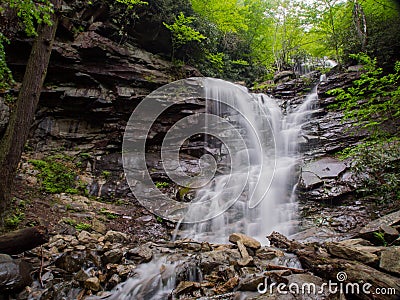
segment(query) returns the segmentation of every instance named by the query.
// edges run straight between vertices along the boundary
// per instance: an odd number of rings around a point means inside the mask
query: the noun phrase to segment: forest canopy
[[[313,1],[299,0],[292,1],[284,0],[263,1],[259,0],[228,0],[223,2],[216,0],[192,0],[193,17],[197,20],[193,24],[193,28],[208,38],[198,43],[203,49],[196,57],[191,56],[193,43],[182,45],[178,58],[199,65],[200,69],[210,75],[236,79],[252,76],[254,80],[258,76],[292,68],[301,63],[313,61],[322,64],[327,59],[332,59],[344,65],[351,60],[350,54],[362,52],[376,58],[380,66],[392,66],[400,55],[400,20],[398,7],[395,1],[385,0],[317,0]]]
[[[171,33],[170,56],[176,63],[185,63],[194,65],[205,75],[235,80],[260,81],[271,78],[276,71],[292,69],[305,62],[323,65],[325,60],[332,59],[343,65],[351,61],[350,55],[362,52],[376,59],[381,67],[392,66],[400,57],[400,19],[397,1],[385,0],[294,0],[227,0],[222,2],[218,0],[181,0],[173,2],[166,0],[150,1],[146,2],[133,0],[119,1],[101,0],[113,7],[119,5],[128,5],[123,17],[115,18],[123,30],[129,30],[128,26],[135,27],[136,21],[147,17],[146,12],[153,10],[151,14],[160,19],[158,23]],[[16,10],[28,34],[35,35],[34,23],[48,22],[51,4],[45,1],[27,0],[11,0],[6,2],[6,7]],[[12,79],[5,62],[4,45],[8,41],[4,35],[0,33],[0,86],[4,86]],[[85,5],[93,5],[91,1]]]

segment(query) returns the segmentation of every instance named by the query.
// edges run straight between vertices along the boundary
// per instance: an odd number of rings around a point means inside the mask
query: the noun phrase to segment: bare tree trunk
[[[361,45],[361,51],[365,51],[366,50],[367,40],[367,24],[365,14],[363,10],[361,5],[357,2],[359,1],[354,1],[353,16],[353,18],[355,26]]]
[[[52,0],[56,13],[53,14],[51,18],[53,25],[49,26],[42,23],[38,28],[38,35],[34,43],[26,68],[24,76],[17,100],[17,106],[11,117],[4,135],[0,143],[0,220],[3,221],[4,214],[10,204],[11,193],[15,175],[24,147],[28,137],[30,128],[38,103],[44,80],[45,79],[58,22],[58,11],[61,4],[61,0]]]

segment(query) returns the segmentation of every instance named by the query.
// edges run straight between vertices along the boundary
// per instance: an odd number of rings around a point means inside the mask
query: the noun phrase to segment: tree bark
[[[0,219],[2,223],[4,215],[10,204],[11,193],[16,172],[25,144],[28,138],[30,128],[38,103],[50,58],[52,46],[54,40],[58,22],[58,11],[61,5],[61,0],[52,0],[55,11],[51,18],[52,26],[49,26],[43,23],[39,26],[37,31],[38,35],[33,45],[17,100],[17,106],[11,117],[4,135],[0,143]]]
[[[0,253],[5,254],[13,255],[22,253],[22,252],[30,250],[47,242],[48,242],[49,238],[48,232],[46,228],[42,226],[33,227],[27,228],[20,230],[11,232],[4,235],[0,236]]]

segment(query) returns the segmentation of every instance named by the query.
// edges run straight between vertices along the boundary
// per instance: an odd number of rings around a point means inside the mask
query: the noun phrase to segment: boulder
[[[381,253],[381,258],[379,263],[379,267],[387,272],[392,273],[398,275],[400,275],[400,247],[391,247]]]
[[[198,289],[201,287],[200,283],[196,282],[186,281],[181,281],[178,285],[173,291],[174,295],[178,296],[178,297],[183,294],[189,293],[196,289]]]
[[[260,259],[267,260],[271,260],[277,257],[283,257],[284,255],[284,253],[280,250],[270,247],[261,247],[261,248],[257,250],[255,255]]]
[[[65,271],[73,273],[78,271],[82,268],[86,258],[86,256],[85,252],[68,252],[70,253],[65,253],[60,257],[56,259],[55,264],[58,268],[65,270]]]
[[[224,265],[235,265],[241,258],[240,252],[236,249],[225,249],[223,250],[215,250],[213,251],[200,253],[198,257],[199,261],[199,265],[201,270],[204,274],[209,274],[213,271],[219,266]]]
[[[217,294],[224,294],[233,291],[239,283],[239,278],[237,276],[230,278],[228,281],[221,285],[213,289],[213,291]]]
[[[29,286],[33,281],[31,275],[30,276],[31,266],[27,263],[20,260],[15,260],[8,255],[4,254],[0,254],[0,294],[2,294],[14,292],[18,292],[24,288],[25,286]]]
[[[153,253],[149,246],[145,244],[145,245],[140,246],[129,250],[127,255],[129,259],[131,259],[137,262],[150,262],[153,257]]]
[[[229,241],[234,244],[240,241],[244,244],[243,245],[252,249],[258,249],[261,247],[261,243],[255,239],[251,237],[245,235],[241,233],[234,233],[229,236]]]
[[[378,263],[379,259],[377,255],[370,252],[365,251],[361,250],[363,248],[357,248],[353,246],[348,246],[338,243],[326,243],[326,247],[329,253],[334,256],[337,257],[351,260],[353,259],[366,264],[370,265],[374,265]]]
[[[237,244],[238,248],[242,258],[238,261],[238,265],[244,267],[242,266],[247,266],[253,263],[253,257],[251,257],[248,253],[246,248],[240,239],[239,241],[238,239]]]
[[[343,245],[348,246],[370,246],[374,245],[370,242],[364,239],[359,238],[355,238],[353,239],[349,239],[341,241],[340,241],[337,243]]]
[[[105,236],[104,238],[104,242],[106,242],[108,241],[112,243],[125,243],[128,241],[129,241],[128,235],[124,233],[115,231],[108,231]]]
[[[289,290],[296,295],[294,296],[303,294],[305,298],[298,298],[301,299],[313,299],[317,300],[322,299],[337,299],[337,300],[341,299],[339,295],[335,295],[335,294],[329,291],[326,281],[319,277],[315,276],[311,274],[294,274],[287,277],[288,282],[287,286],[293,287]],[[302,292],[303,287],[305,292]]]
[[[289,80],[294,78],[295,77],[295,73],[292,71],[282,71],[275,74],[275,75],[273,79],[274,82],[277,83],[281,83]]]
[[[241,280],[238,289],[242,291],[250,291],[257,292],[257,287],[262,283],[264,283],[265,279],[265,277],[261,275],[257,275]]]
[[[86,279],[84,283],[85,288],[86,288],[92,291],[99,291],[101,287],[99,278],[95,277],[91,277],[87,279]]]
[[[108,251],[104,253],[103,258],[104,262],[107,263],[119,263],[121,260],[123,256],[123,253],[121,249],[114,249],[109,251]]]
[[[90,233],[84,230],[78,234],[78,241],[84,244],[86,244],[92,242],[97,242],[97,239],[93,237]]]

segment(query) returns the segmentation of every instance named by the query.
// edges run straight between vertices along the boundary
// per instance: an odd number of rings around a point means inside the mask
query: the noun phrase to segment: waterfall
[[[237,142],[237,136],[233,135],[224,140],[230,145],[223,145],[221,151],[234,163],[239,164],[248,156],[249,162],[240,166],[234,166],[225,174],[218,175],[207,185],[197,192],[196,201],[206,203],[207,207],[200,210],[198,206],[188,211],[184,220],[199,219],[198,214],[205,214],[204,210],[208,209],[210,216],[209,221],[177,226],[176,234],[181,238],[186,237],[201,241],[220,243],[226,242],[230,234],[234,232],[241,232],[257,238],[263,243],[267,242],[265,237],[273,231],[278,231],[286,235],[292,234],[296,227],[294,225],[297,213],[296,198],[294,192],[297,181],[296,168],[301,157],[298,147],[298,143],[302,127],[308,120],[317,96],[316,89],[306,97],[303,102],[284,114],[275,99],[263,94],[250,94],[246,91],[233,93],[229,86],[219,84],[214,80],[205,85],[205,94],[207,99],[212,99],[214,104],[207,104],[213,108],[213,112],[235,124],[245,141],[246,148],[229,154],[230,147]],[[235,202],[227,209],[227,202],[231,201],[231,196],[240,194]],[[242,190],[238,191],[241,182],[247,182]],[[222,212],[216,217],[210,217],[216,215],[216,212]]]
[[[304,99],[293,99],[301,103],[296,105],[292,103],[289,110],[283,111],[276,100],[264,94],[251,94],[246,89],[221,80],[205,79],[204,96],[207,102],[207,109],[210,113],[208,118],[204,119],[204,127],[200,128],[200,132],[216,133],[221,140],[219,157],[213,167],[217,166],[215,174],[208,183],[197,191],[194,205],[189,207],[183,219],[176,227],[175,236],[192,238],[196,240],[218,243],[225,243],[232,232],[241,232],[257,238],[261,243],[266,243],[266,236],[275,230],[287,235],[291,233],[297,210],[294,191],[297,181],[296,168],[301,158],[298,147],[302,128],[312,114],[313,104],[316,100],[316,89]],[[179,267],[184,265],[191,259],[191,255],[176,255],[164,250],[149,263],[140,265],[136,270],[136,276],[118,285],[106,299],[167,299],[175,287]],[[193,267],[189,271],[188,281],[202,282],[202,275],[197,266],[188,264]],[[282,265],[286,265],[291,258],[283,257]],[[98,296],[87,299],[100,299]],[[211,148],[217,145],[214,141]],[[220,118],[215,119],[213,114]]]

